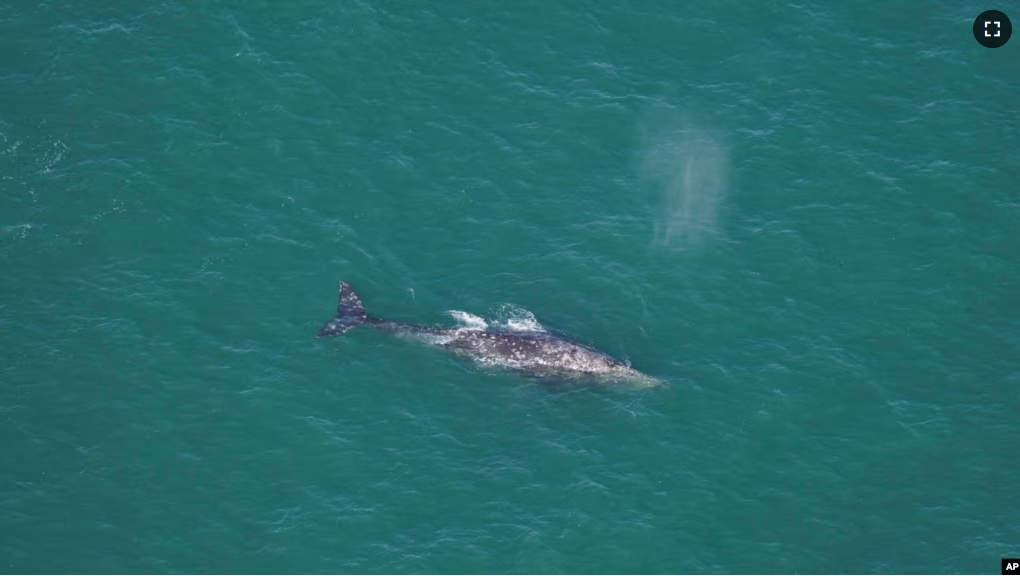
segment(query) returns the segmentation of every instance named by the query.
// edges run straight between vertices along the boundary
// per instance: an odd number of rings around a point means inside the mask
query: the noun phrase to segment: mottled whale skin
[[[533,376],[568,379],[588,379],[600,383],[620,383],[643,387],[660,385],[658,380],[633,369],[629,365],[603,353],[568,339],[545,332],[535,331],[520,332],[463,328],[432,328],[381,320],[367,314],[358,296],[346,282],[340,281],[338,313],[319,330],[317,338],[336,336],[361,325],[374,327],[385,332],[441,347],[455,355],[470,359],[482,365],[517,370]]]

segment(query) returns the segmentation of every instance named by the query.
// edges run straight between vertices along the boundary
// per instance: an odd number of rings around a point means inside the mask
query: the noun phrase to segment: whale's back
[[[634,372],[628,365],[605,354],[576,342],[544,332],[528,332],[524,333],[481,331],[466,331],[443,346],[454,354],[474,359],[482,364],[528,371],[535,374],[567,376],[584,374],[605,376],[622,375]]]

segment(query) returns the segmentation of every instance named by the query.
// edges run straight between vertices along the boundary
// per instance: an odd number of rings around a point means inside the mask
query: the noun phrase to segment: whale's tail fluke
[[[359,298],[347,282],[340,281],[339,298],[336,317],[327,322],[320,330],[316,336],[318,338],[340,335],[349,330],[363,324],[379,324],[380,320],[367,315]]]

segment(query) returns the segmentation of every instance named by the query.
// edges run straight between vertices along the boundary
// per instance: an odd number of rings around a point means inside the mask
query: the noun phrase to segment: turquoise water
[[[414,2],[61,2],[0,4],[0,570],[7,572],[784,572],[998,573],[1000,556],[1020,556],[1017,447],[1020,442],[1020,40],[986,50],[970,35],[973,18],[994,6],[968,2],[906,3]],[[484,371],[437,351],[364,329],[322,341],[312,337],[334,310],[338,279],[350,281],[376,317],[452,327],[451,309],[499,322],[535,319],[668,382],[660,389],[546,388],[516,374]]]

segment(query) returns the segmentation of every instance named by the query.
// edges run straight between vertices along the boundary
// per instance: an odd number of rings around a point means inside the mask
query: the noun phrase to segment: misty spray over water
[[[730,169],[729,151],[720,137],[707,131],[686,129],[655,135],[647,140],[642,160],[642,173],[645,178],[652,180],[660,191],[659,207],[654,230],[654,240],[657,245],[685,248],[716,232],[718,209],[728,190]]]

